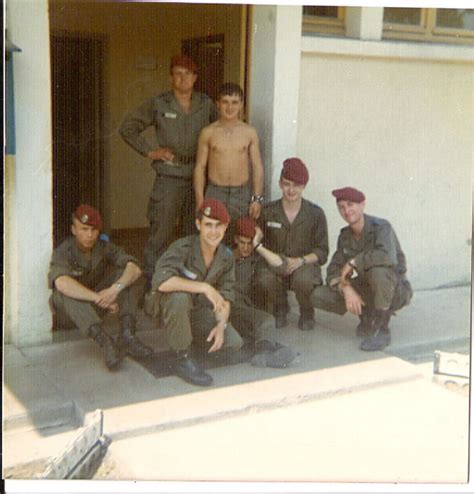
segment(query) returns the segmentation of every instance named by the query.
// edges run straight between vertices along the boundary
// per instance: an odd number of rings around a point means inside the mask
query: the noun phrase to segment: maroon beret
[[[102,227],[102,219],[100,213],[96,209],[91,206],[87,204],[82,204],[78,206],[74,213],[75,218],[76,218],[83,224],[91,226],[101,231]]]
[[[256,222],[251,218],[247,216],[242,216],[237,220],[235,228],[235,235],[240,236],[246,237],[251,239],[255,236],[256,228]]]
[[[332,191],[332,195],[338,200],[336,201],[345,200],[357,203],[362,203],[365,199],[365,195],[360,191],[354,188],[350,187],[345,187],[340,189],[336,189]]]
[[[309,174],[308,170],[306,166],[299,158],[294,157],[286,159],[283,163],[283,168],[281,174],[281,178],[287,179],[299,185],[307,185],[309,178]]]
[[[216,199],[210,198],[206,198],[203,202],[200,208],[199,212],[204,216],[208,218],[217,220],[224,224],[229,224],[231,219],[225,205],[220,201]]]
[[[176,54],[171,58],[170,65],[170,71],[173,67],[178,66],[183,67],[189,70],[194,73],[197,73],[198,68],[196,64],[191,58],[186,55],[182,54]]]

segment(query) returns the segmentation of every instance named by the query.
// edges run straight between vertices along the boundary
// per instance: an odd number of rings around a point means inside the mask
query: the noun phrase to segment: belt
[[[174,161],[177,163],[188,165],[190,164],[194,164],[194,163],[196,159],[196,155],[187,156],[181,155],[176,154],[173,161]]]

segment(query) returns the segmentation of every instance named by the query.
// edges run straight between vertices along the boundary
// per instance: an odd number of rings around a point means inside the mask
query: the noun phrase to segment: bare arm
[[[97,297],[96,304],[103,308],[108,308],[110,304],[114,303],[118,295],[122,289],[127,287],[134,283],[141,275],[142,271],[134,262],[129,261],[126,266],[121,276],[109,287],[98,292]],[[119,284],[124,286],[119,289]]]
[[[209,143],[210,133],[208,129],[204,128],[199,136],[197,153],[193,181],[196,205],[196,209],[200,209],[199,208],[204,199],[204,192],[206,181],[206,174],[209,151]]]
[[[58,277],[54,282],[55,288],[61,293],[67,297],[79,300],[87,301],[95,303],[98,296],[98,294],[92,290],[86,287],[82,284],[70,276],[63,275]]]
[[[270,266],[277,267],[281,266],[283,263],[283,259],[277,254],[262,245],[261,242],[263,238],[263,233],[260,227],[257,226],[255,235],[252,241],[254,247],[256,252],[264,258]]]
[[[249,149],[249,153],[252,169],[253,193],[255,195],[263,196],[264,178],[264,169],[260,153],[258,136],[254,128],[252,130],[252,134]],[[255,202],[251,202],[249,209],[249,215],[253,218],[257,220],[261,213],[261,203]]]

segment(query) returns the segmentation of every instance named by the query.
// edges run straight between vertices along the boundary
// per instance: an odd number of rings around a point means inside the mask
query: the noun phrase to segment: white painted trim
[[[366,41],[354,39],[340,38],[334,38],[303,35],[301,42],[302,54],[318,54],[384,58],[413,59],[431,61],[436,61],[474,63],[474,50],[472,46],[465,46],[414,42],[394,41]]]

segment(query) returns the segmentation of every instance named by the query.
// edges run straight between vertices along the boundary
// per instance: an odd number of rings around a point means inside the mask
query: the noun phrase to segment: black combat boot
[[[359,317],[360,321],[356,329],[356,335],[359,337],[366,337],[371,335],[374,331],[373,321],[374,315],[372,310],[364,307],[362,313]]]
[[[306,331],[313,330],[315,327],[314,311],[313,307],[300,307],[300,315],[299,319],[298,326],[301,330]]]
[[[262,367],[283,368],[288,366],[295,358],[297,354],[294,350],[279,343],[273,343],[267,340],[259,340],[255,346],[255,354],[251,360],[251,365],[258,367]]]
[[[121,325],[118,341],[118,346],[126,352],[130,357],[139,358],[148,357],[153,355],[154,351],[143,343],[135,336],[136,330],[134,317],[128,314],[121,317],[120,323]]]
[[[106,366],[110,370],[117,370],[123,360],[124,355],[117,346],[112,338],[105,332],[100,324],[94,324],[89,329],[88,334],[101,348],[104,354]]]
[[[189,383],[200,386],[208,386],[212,385],[213,381],[212,377],[204,371],[204,370],[189,354],[189,350],[178,350],[177,355],[176,366],[175,371],[177,376]]]
[[[392,312],[389,310],[375,310],[373,326],[373,333],[367,337],[361,342],[360,349],[366,351],[377,351],[382,350],[391,343],[391,337],[388,325]]]

